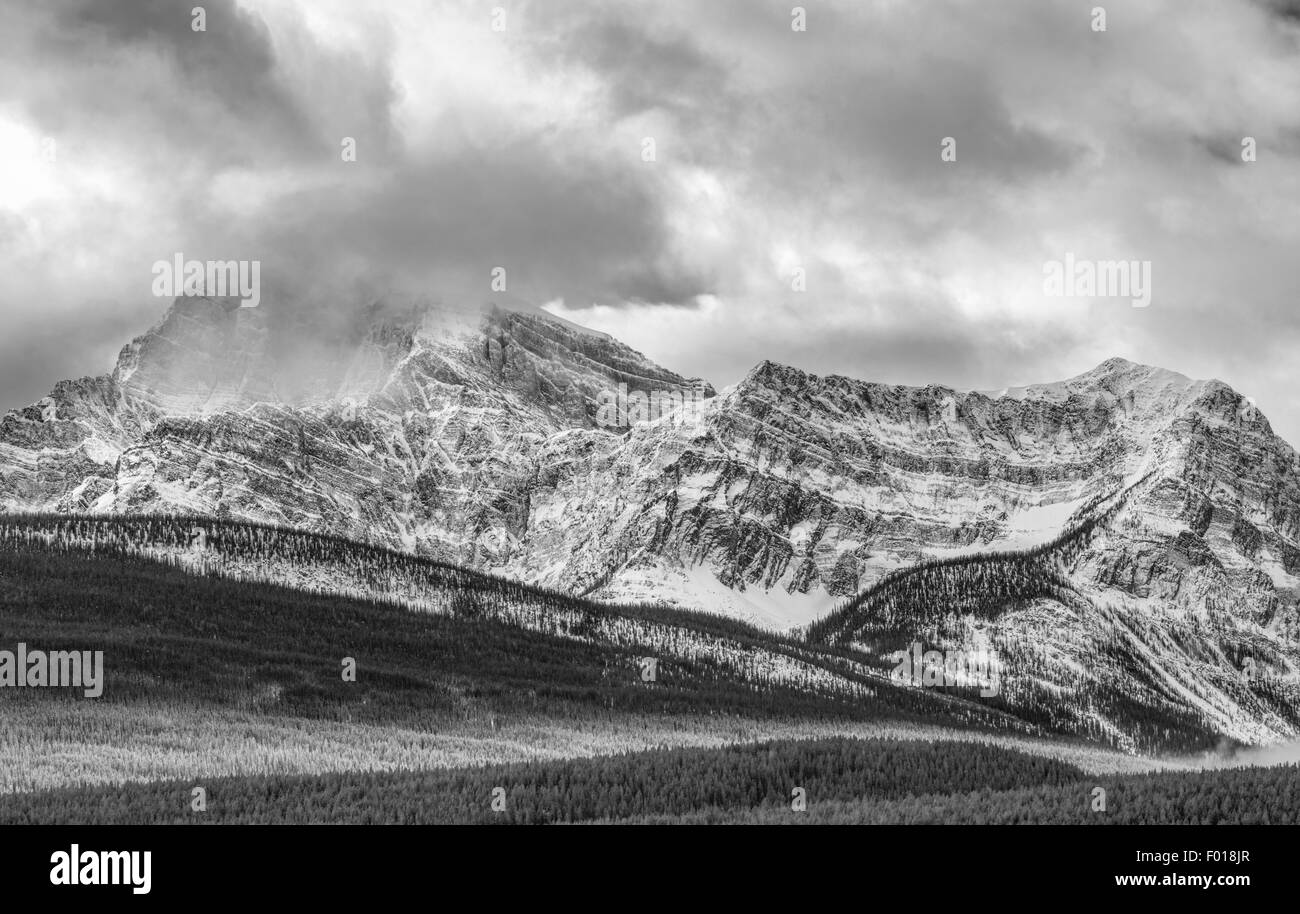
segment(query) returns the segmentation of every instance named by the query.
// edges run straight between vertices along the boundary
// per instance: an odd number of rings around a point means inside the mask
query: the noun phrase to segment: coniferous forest
[[[592,758],[450,770],[219,779],[208,784],[208,806],[200,820],[214,824],[305,823],[398,824],[547,824],[597,822],[817,824],[1221,824],[1300,824],[1300,770],[1297,766],[1103,777],[1091,776],[1067,763],[985,745],[949,742],[832,739],[754,744],[713,749],[665,749]],[[94,789],[79,788],[14,795],[0,800],[0,823],[182,824],[195,822],[188,782],[155,782]],[[1096,788],[1107,791],[1105,809],[1095,807]]]

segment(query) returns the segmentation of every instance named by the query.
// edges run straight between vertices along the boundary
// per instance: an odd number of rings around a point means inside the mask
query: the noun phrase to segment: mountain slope
[[[1096,556],[1086,573],[1098,583],[1144,596],[1184,592],[1185,552],[1213,554],[1234,591],[1261,591],[1253,613],[1270,614],[1269,586],[1294,604],[1300,566],[1300,496],[1295,453],[1228,387],[1114,359],[1071,381],[1020,389],[1003,396],[822,378],[764,361],[734,388],[697,409],[625,429],[597,427],[600,394],[619,388],[687,392],[701,385],[660,368],[619,343],[540,316],[508,312],[376,311],[358,337],[325,360],[315,348],[286,353],[267,317],[200,299],[180,299],[157,328],[126,346],[112,375],[59,384],[48,399],[0,420],[0,501],[8,510],[126,512],[182,510],[336,532],[581,593],[623,598],[666,597],[780,626],[811,621],[891,570],[926,558],[1046,542],[1098,500],[1151,472],[1158,480],[1125,520],[1149,528],[1148,547]]]
[[[273,313],[181,298],[157,327],[125,348],[112,375],[59,384],[49,398],[0,420],[0,503],[9,511],[120,513],[178,512],[328,532],[582,596],[711,610],[776,628],[808,625],[901,569],[950,557],[1031,550],[1086,525],[1093,533],[1050,568],[1056,590],[993,601],[979,597],[983,621],[956,605],[891,621],[889,638],[922,637],[951,644],[979,633],[1011,653],[1036,638],[1043,656],[1021,653],[1027,705],[1108,732],[1132,732],[1136,707],[1204,717],[1233,737],[1254,743],[1292,734],[1300,585],[1300,481],[1296,455],[1252,405],[1226,385],[1114,359],[1070,380],[990,393],[888,385],[811,374],[765,361],[723,394],[659,367],[617,341],[535,313],[373,306],[356,327],[327,342],[275,324]],[[619,390],[709,395],[701,405],[621,428],[602,424],[598,405]],[[1095,708],[1042,699],[1075,688],[1075,670],[1108,697]],[[1264,699],[1238,682],[1247,658],[1266,672],[1279,697]],[[885,658],[898,644],[868,641],[879,620],[866,619],[852,637]]]

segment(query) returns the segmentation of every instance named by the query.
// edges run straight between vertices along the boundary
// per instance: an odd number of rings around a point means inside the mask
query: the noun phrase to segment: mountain
[[[1242,742],[1266,741],[1296,733],[1300,576],[1300,482],[1295,451],[1273,433],[1266,418],[1227,385],[1115,359],[1067,381],[989,392],[870,383],[763,362],[725,392],[664,369],[617,341],[536,312],[373,305],[358,326],[317,335],[278,325],[269,309],[231,309],[216,300],[178,299],[158,326],[125,346],[111,375],[57,384],[49,397],[0,421],[0,504],[8,511],[117,513],[180,512],[327,532],[592,598],[658,601],[728,614],[771,627],[807,626],[838,612],[807,635],[868,651],[881,662],[916,638],[940,647],[980,640],[1018,663],[1004,681],[1009,703],[1122,739],[1158,708],[1166,728],[1190,714]],[[610,423],[609,403],[635,403],[638,391],[687,404],[646,420]],[[937,607],[918,605],[917,594],[969,597]]]
[[[667,372],[618,342],[536,314],[373,307],[371,320],[356,339],[297,344],[293,328],[276,327],[261,309],[229,309],[205,298],[178,299],[161,323],[123,348],[112,374],[58,384],[47,399],[5,416],[0,428],[0,497],[7,508],[97,512],[180,511],[259,520],[351,535],[430,556],[483,565],[528,524],[530,492],[547,469],[537,458],[548,444],[576,431],[598,442],[618,435],[596,432],[595,405],[601,391],[622,384],[634,389],[713,393],[712,388]]]

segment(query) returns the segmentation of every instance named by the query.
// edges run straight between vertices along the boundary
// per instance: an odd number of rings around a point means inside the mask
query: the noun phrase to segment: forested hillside
[[[1105,601],[1078,589],[1071,580],[1075,565],[1100,540],[1111,535],[1110,526],[1149,478],[1145,477],[1115,495],[1079,510],[1076,522],[1057,538],[1029,550],[989,552],[923,561],[891,573],[803,632],[808,643],[857,649],[883,670],[895,667],[898,653],[919,642],[922,651],[950,649],[988,651],[998,671],[996,695],[985,696],[968,684],[945,689],[1003,710],[1051,730],[1083,734],[1140,752],[1201,751],[1211,748],[1244,716],[1269,722],[1284,734],[1300,727],[1300,686],[1292,673],[1293,662],[1275,641],[1242,626],[1236,619],[1212,606],[1204,614],[1126,597],[1121,590]]]
[[[852,598],[824,618],[808,626],[804,635],[812,643],[840,644],[882,635],[914,632],[920,627],[953,617],[993,618],[1012,605],[1040,598],[1068,603],[1079,598],[1063,569],[1085,549],[1126,504],[1133,492],[1147,480],[1146,476],[1109,499],[1100,499],[1080,510],[1081,520],[1047,543],[1027,550],[999,550],[926,561],[894,571]]]
[[[648,604],[605,604],[342,538],[213,518],[0,515],[0,564],[11,568],[4,635],[14,638],[96,639],[114,652],[108,675],[116,698],[270,705],[281,711],[346,720],[382,719],[384,714],[422,719],[466,687],[432,683],[448,672],[447,645],[462,645],[450,667],[479,682],[468,693],[496,695],[500,711],[530,695],[531,708],[583,716],[593,707],[685,713],[703,710],[921,721],[1007,732],[1047,732],[1093,739],[1131,751],[1201,751],[1222,740],[1215,721],[1168,683],[1146,658],[1144,634],[1122,624],[1108,607],[1087,606],[1051,569],[1100,528],[1105,511],[1058,541],[1027,553],[964,558],[923,565],[892,576],[804,638],[767,632],[733,619]],[[940,648],[974,619],[1023,608],[1046,589],[1090,625],[1088,647],[1101,660],[1083,671],[1055,662],[1033,643],[999,642],[1000,690],[991,696],[966,683],[926,688],[892,678],[889,654],[914,638]],[[338,678],[338,663],[349,655],[376,670],[361,708],[339,703]],[[1249,687],[1255,701],[1282,719],[1295,719],[1286,688],[1263,676]],[[307,662],[304,647],[319,648]]]

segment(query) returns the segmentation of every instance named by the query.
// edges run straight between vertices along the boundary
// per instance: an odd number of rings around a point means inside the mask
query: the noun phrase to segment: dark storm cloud
[[[1262,0],[1265,6],[1280,18],[1295,23],[1300,23],[1300,0]]]
[[[1005,183],[1019,187],[1066,172],[1079,153],[1074,144],[1030,127],[1014,124],[995,91],[970,66],[950,61],[918,61],[906,74],[869,66],[860,67],[853,80],[826,85],[811,97],[789,89],[768,105],[784,113],[780,142],[754,142],[748,164],[771,174],[773,186],[803,195],[824,193],[829,179],[839,195],[863,206],[882,196],[943,198],[976,184]],[[950,166],[940,161],[941,142],[949,136],[955,141],[957,161]]]
[[[732,167],[772,188],[797,193],[858,193],[865,178],[886,181],[900,193],[944,194],[956,183],[974,180],[1020,184],[1065,173],[1084,151],[1077,141],[1016,122],[982,62],[986,52],[974,47],[956,54],[947,46],[930,49],[923,43],[932,22],[897,23],[887,14],[852,8],[812,7],[809,32],[792,32],[789,4],[755,4],[746,0],[681,11],[667,24],[630,18],[626,4],[563,5],[564,12],[548,8],[546,21],[561,28],[541,51],[551,55],[563,47],[572,59],[592,69],[609,89],[610,115],[619,119],[661,107],[680,116],[693,132],[690,154],[722,167]],[[1026,6],[1011,12],[991,12],[1023,40],[1034,40],[1037,30],[1049,31],[1060,18],[1059,10],[1043,13]],[[745,85],[731,75],[738,55],[758,61],[772,59],[781,79]],[[937,167],[940,140],[955,137],[964,171]],[[877,38],[866,53],[862,36]],[[880,36],[898,44],[880,49]],[[730,35],[704,48],[705,40]]]
[[[315,46],[309,48],[318,96],[327,92],[330,104],[324,109],[312,98],[296,94],[275,51],[268,25],[258,13],[246,10],[232,0],[203,2],[205,31],[193,31],[192,0],[135,0],[105,3],[94,0],[67,0],[32,9],[32,40],[26,61],[56,75],[57,79],[25,96],[29,113],[51,133],[86,131],[91,124],[106,141],[138,146],[161,144],[200,157],[209,170],[231,165],[273,165],[317,160],[338,141],[324,112],[346,110],[348,123],[377,149],[393,140],[388,115],[395,96],[384,59],[370,60]]]
[[[270,136],[296,145],[309,138],[309,124],[276,78],[274,54],[264,25],[256,17],[239,10],[231,0],[206,3],[209,31],[192,31],[189,0],[139,0],[127,3],[105,3],[86,0],[55,8],[56,14],[35,50],[45,59],[57,58],[68,64],[110,66],[130,56],[142,61],[153,57],[176,82],[167,91],[189,98],[192,110],[206,115],[208,106],[193,105],[194,96],[207,96],[259,133],[264,143]],[[69,97],[69,105],[54,109],[67,118],[82,116],[78,97]],[[202,133],[200,117],[182,120],[186,134]]]
[[[1234,166],[1249,164],[1242,158],[1243,148],[1240,142],[1240,136],[1215,136],[1211,137],[1197,138],[1196,142],[1205,152],[1214,159],[1225,164]]]
[[[608,87],[612,109],[616,117],[628,116],[659,108],[668,110],[692,124],[705,117],[715,117],[724,112],[729,98],[727,68],[719,61],[709,56],[690,33],[681,27],[651,27],[651,31],[625,20],[616,19],[610,7],[604,7],[600,18],[572,25],[549,45],[552,51],[563,49],[573,60],[580,61],[600,75]]]
[[[691,275],[653,258],[668,242],[655,188],[645,180],[629,180],[617,164],[545,154],[546,141],[536,139],[405,162],[396,167],[377,169],[373,183],[360,166],[358,187],[332,186],[328,193],[311,190],[286,198],[274,221],[261,231],[262,244],[288,265],[287,281],[312,269],[330,272],[330,265],[315,262],[321,251],[342,252],[371,274],[387,273],[395,284],[444,297],[490,298],[491,269],[504,267],[510,292],[536,303],[558,297],[581,302],[608,300],[683,301],[708,289],[708,277]]]

